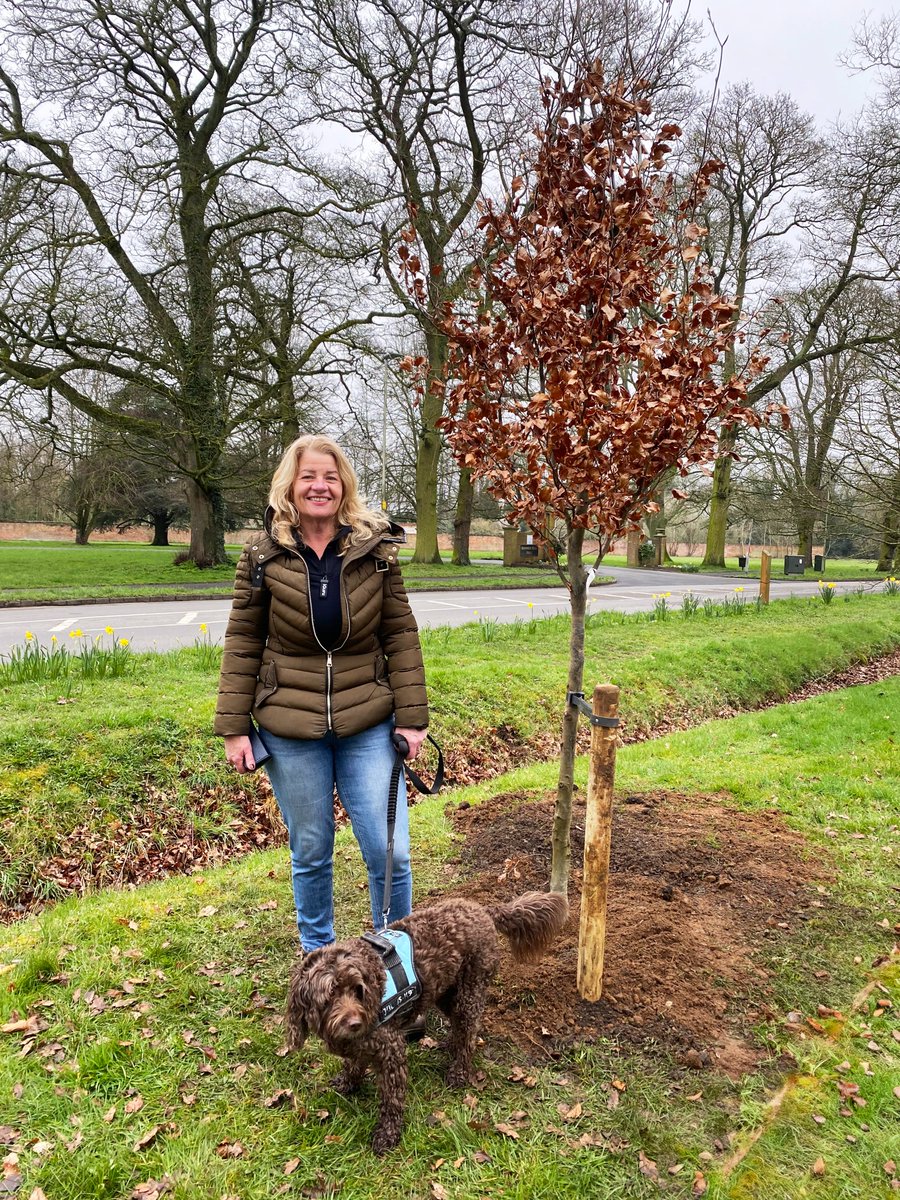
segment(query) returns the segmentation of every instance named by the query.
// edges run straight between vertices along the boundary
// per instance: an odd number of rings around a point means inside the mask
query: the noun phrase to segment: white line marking
[[[177,625],[185,625],[190,624],[199,616],[199,612],[195,611],[186,613],[181,619],[176,622]]]
[[[50,628],[49,632],[54,633],[63,631],[67,629],[71,626],[77,624],[77,618],[73,618],[62,622]]]

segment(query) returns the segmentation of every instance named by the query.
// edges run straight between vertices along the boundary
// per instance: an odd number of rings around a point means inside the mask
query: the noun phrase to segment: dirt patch
[[[603,1000],[595,1004],[582,1001],[576,988],[581,872],[573,868],[570,886],[571,919],[555,950],[537,966],[515,964],[506,954],[485,1015],[485,1035],[513,1041],[541,1056],[562,1044],[602,1037],[661,1042],[687,1067],[713,1066],[734,1075],[753,1069],[762,1055],[748,1031],[754,1004],[764,997],[768,976],[757,953],[764,942],[788,935],[816,896],[813,884],[824,879],[822,866],[804,858],[802,837],[787,828],[778,812],[739,813],[710,798],[654,793],[624,797],[614,808]],[[488,903],[547,885],[553,800],[526,801],[519,795],[506,795],[451,814],[462,843],[457,864],[465,879],[450,892]],[[584,802],[576,805],[572,837],[572,862],[580,865],[583,852]]]

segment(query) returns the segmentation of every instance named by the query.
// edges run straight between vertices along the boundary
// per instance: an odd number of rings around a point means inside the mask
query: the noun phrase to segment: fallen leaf
[[[498,1132],[514,1140],[518,1140],[519,1134],[517,1130],[507,1123],[496,1123],[493,1128]]]
[[[812,1166],[811,1170],[813,1175],[820,1177],[825,1175],[826,1168],[824,1158],[818,1157]]]
[[[197,915],[201,918],[205,918],[210,917],[219,911],[218,907],[213,905],[207,905],[200,909]]]
[[[656,1162],[648,1158],[642,1150],[638,1150],[638,1163],[640,1172],[649,1178],[655,1180],[659,1180],[659,1173]]]
[[[278,1090],[270,1096],[264,1099],[263,1103],[265,1107],[270,1108],[291,1102],[293,1099],[293,1091],[289,1088],[283,1088]]]
[[[126,1102],[124,1106],[124,1112],[127,1114],[132,1114],[141,1110],[145,1104],[143,1098],[139,1093]]]
[[[115,1104],[102,1115],[101,1120],[109,1125],[116,1117],[117,1109]]]
[[[231,1142],[224,1140],[216,1146],[216,1154],[222,1158],[238,1158],[243,1156],[244,1152],[244,1147],[239,1141]]]
[[[705,1195],[708,1189],[708,1185],[704,1175],[698,1169],[695,1173],[692,1188],[692,1195],[698,1197]]]
[[[293,1158],[286,1162],[283,1168],[283,1174],[288,1176],[294,1173],[299,1166],[301,1161],[300,1158]]]
[[[136,1154],[151,1145],[157,1138],[161,1131],[162,1127],[157,1124],[148,1130],[134,1143],[133,1150]]]
[[[435,1200],[448,1200],[449,1195],[446,1189],[437,1181],[431,1181],[431,1193]]]

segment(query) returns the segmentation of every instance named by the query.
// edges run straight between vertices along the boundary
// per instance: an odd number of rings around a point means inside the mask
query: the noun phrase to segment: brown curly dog
[[[336,1089],[347,1095],[358,1087],[369,1064],[377,1074],[380,1108],[371,1148],[379,1155],[399,1144],[408,1074],[404,1026],[434,1005],[450,1019],[448,1083],[452,1088],[467,1086],[489,983],[500,961],[498,931],[508,939],[513,955],[519,961],[539,958],[567,921],[567,900],[557,893],[528,893],[510,902],[486,907],[465,899],[449,899],[415,912],[390,927],[408,931],[414,944],[416,970],[423,990],[413,1009],[377,1025],[386,974],[380,955],[363,939],[348,940],[314,951],[305,957],[291,978],[285,1021],[288,1047],[300,1049],[311,1031],[320,1037],[329,1050],[345,1059],[343,1070],[333,1082]]]

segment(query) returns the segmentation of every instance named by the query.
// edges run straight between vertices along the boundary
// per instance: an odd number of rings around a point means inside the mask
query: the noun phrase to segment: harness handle
[[[429,788],[405,761],[409,753],[409,745],[405,737],[397,733],[392,733],[392,742],[397,752],[391,774],[387,811],[387,842],[384,887],[382,905],[382,930],[387,929],[391,896],[394,837],[400,778],[404,765],[412,783],[420,793],[427,795],[436,795],[442,786],[444,775],[444,762],[440,745],[428,734],[427,739],[437,748],[438,764],[433,785]]]

